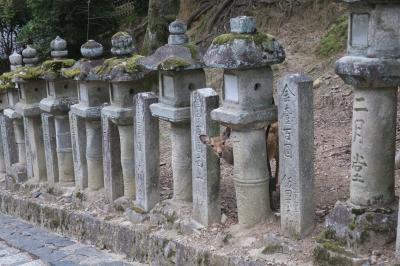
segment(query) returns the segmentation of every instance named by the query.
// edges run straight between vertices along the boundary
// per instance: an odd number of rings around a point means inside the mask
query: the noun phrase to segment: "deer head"
[[[226,153],[228,152],[232,153],[232,149],[229,149],[226,145],[226,141],[230,136],[231,130],[230,128],[226,128],[220,135],[220,136],[210,138],[209,136],[205,135],[200,135],[199,137],[202,143],[207,145],[211,147],[213,151],[219,158],[223,158]]]

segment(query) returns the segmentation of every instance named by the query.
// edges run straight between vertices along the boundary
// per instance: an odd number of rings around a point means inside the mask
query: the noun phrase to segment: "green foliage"
[[[317,55],[326,57],[331,56],[341,51],[345,48],[346,44],[347,36],[348,20],[347,16],[342,16],[332,26],[321,40],[316,50]]]
[[[80,58],[80,46],[87,41],[88,10],[87,1],[75,0],[56,0],[26,0],[27,8],[32,14],[32,19],[24,26],[18,39],[22,43],[34,43],[39,53],[40,57],[44,58],[50,53],[50,42],[58,35],[67,40],[69,53],[72,58]],[[92,0],[90,7],[89,39],[94,39],[105,46],[105,51],[109,51],[110,45],[110,39],[113,33],[116,31],[117,25],[112,1],[106,0]]]
[[[0,0],[0,41],[0,51],[4,53],[8,57],[16,48],[16,42],[15,38],[18,34],[21,27],[26,24],[30,17],[29,10],[26,9],[26,0]],[[6,57],[0,64],[8,66],[9,63]]]

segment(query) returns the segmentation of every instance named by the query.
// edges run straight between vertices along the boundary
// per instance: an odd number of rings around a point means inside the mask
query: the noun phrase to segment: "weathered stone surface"
[[[251,227],[258,223],[263,222],[271,213],[269,191],[269,181],[270,177],[267,170],[267,166],[265,162],[267,161],[265,135],[265,129],[249,130],[237,130],[233,129],[231,134],[235,164],[234,178],[238,211],[239,224],[245,227]]]
[[[84,189],[88,187],[88,183],[87,164],[85,153],[86,147],[86,132],[84,119],[70,111],[69,116],[71,131],[72,153],[73,156],[74,168],[75,183],[78,189]]]
[[[150,108],[153,116],[168,121],[172,123],[176,123],[185,122],[189,121],[190,117],[190,107],[175,108],[165,104],[160,103],[156,103],[151,105]]]
[[[63,185],[73,185],[75,180],[74,179],[73,159],[72,150],[71,137],[69,121],[69,117],[66,115],[56,115],[54,119],[55,119],[55,125],[56,147],[58,166],[59,182]]]
[[[103,165],[102,146],[102,129],[100,121],[92,120],[85,120],[86,132],[86,159],[88,175],[88,188],[92,191],[96,191],[104,187]]]
[[[10,169],[12,164],[16,163],[18,160],[18,154],[17,147],[15,142],[15,138],[13,124],[11,119],[4,115],[0,115],[0,126],[3,148],[4,156],[5,170],[9,173],[11,169]]]
[[[54,120],[54,116],[47,113],[43,113],[42,116],[43,133],[45,152],[46,166],[48,182],[49,186],[54,186],[59,181],[58,164],[58,160],[56,150],[56,136]]]
[[[47,177],[44,146],[41,119],[41,117],[24,117],[23,119],[24,123],[25,137],[26,152],[27,172],[27,176],[33,183],[37,183],[47,181]]]
[[[91,59],[99,58],[103,53],[103,46],[99,43],[93,40],[88,40],[86,43],[81,46],[81,52],[82,56],[86,58]]]
[[[220,185],[220,170],[219,159],[212,150],[211,148],[203,144],[200,139],[201,134],[207,135],[211,138],[219,135],[219,126],[217,122],[211,120],[210,114],[213,109],[218,108],[219,104],[219,96],[213,89],[208,88],[192,91],[191,102],[192,158],[192,175],[193,197],[193,218],[198,222],[205,226],[221,222]]]
[[[191,150],[191,130],[190,123],[171,123],[170,135],[172,150],[171,158],[172,162],[173,182],[173,198],[177,200],[192,201],[192,173]]]
[[[283,48],[277,40],[272,36],[267,34],[256,32],[255,27],[255,22],[252,18],[246,17],[239,17],[237,18],[232,18],[230,22],[231,26],[231,33],[222,35],[215,38],[205,54],[204,59],[205,64],[209,67],[229,69],[255,68],[280,63],[285,60],[285,53]]]
[[[365,206],[384,206],[394,201],[394,169],[396,126],[397,102],[397,87],[393,88],[379,89],[372,88],[368,89],[354,88],[352,147],[351,161],[352,159],[351,172],[350,199],[352,203]]]
[[[233,128],[238,127],[250,127],[259,128],[266,127],[267,125],[277,121],[277,109],[273,102],[273,97],[271,84],[273,83],[273,73],[269,66],[264,68],[242,70],[229,70],[224,72],[224,100],[221,107],[212,111],[210,116],[214,119]]]
[[[114,201],[120,197],[124,196],[124,185],[122,173],[121,158],[121,148],[119,136],[118,131],[118,126],[111,121],[107,116],[103,115],[102,117],[103,143],[103,153],[104,175],[104,186],[106,194],[109,201]]]
[[[279,106],[279,145],[280,149],[279,162],[285,167],[280,167],[280,194],[281,228],[283,233],[295,238],[301,238],[312,232],[315,223],[314,210],[314,147],[313,142],[314,138],[313,99],[313,81],[308,76],[299,74],[293,74],[285,77],[281,80],[278,88]]]
[[[365,252],[378,246],[383,246],[394,241],[396,237],[397,218],[397,208],[396,204],[386,208],[374,208],[357,206],[350,203],[337,202],[331,213],[327,216],[325,224],[328,232],[335,235],[338,241],[344,243],[346,247],[351,248],[355,253]]]
[[[188,244],[178,239],[171,239],[167,236],[157,232],[153,232],[146,227],[131,227],[118,221],[104,221],[86,214],[83,214],[52,206],[41,205],[31,200],[19,199],[12,195],[0,190],[0,211],[7,214],[16,216],[36,224],[61,233],[74,237],[81,242],[91,243],[101,247],[106,247],[117,253],[121,253],[137,261],[157,265],[174,265],[178,263],[181,265],[197,265],[200,261],[208,265],[222,265],[261,266],[267,263],[263,260],[259,259],[255,260],[248,257],[241,257],[233,255],[228,255],[219,251],[212,251],[208,248],[198,248],[193,244]],[[83,250],[81,245],[73,246],[65,250],[75,250],[79,249]],[[31,232],[35,235],[42,235],[39,233]]]
[[[125,32],[118,32],[112,36],[111,42],[113,47],[112,47],[111,51],[115,56],[119,56],[128,55],[132,54],[134,46],[133,44],[133,40],[132,36]]]
[[[381,88],[394,87],[400,84],[400,60],[373,58],[369,58],[358,56],[345,56],[337,61],[335,67],[336,72],[346,83],[359,88]]]
[[[157,96],[152,93],[138,93],[135,98],[135,104],[136,106],[134,132],[135,154],[136,202],[136,204],[146,212],[150,211],[159,201],[160,197],[160,189],[159,178],[160,174],[159,143],[159,123],[157,119],[151,115],[150,109],[150,105],[158,102]]]
[[[240,17],[232,18],[231,17],[230,22],[231,32],[238,33],[253,33],[256,29],[256,21],[255,17],[241,16]]]
[[[171,23],[169,28],[170,34],[167,44],[159,48],[151,55],[147,57],[139,59],[138,63],[151,70],[181,70],[198,69],[203,67],[202,55],[198,47],[194,44],[188,43],[188,38],[185,34],[186,30],[186,25],[182,22],[176,21]]]

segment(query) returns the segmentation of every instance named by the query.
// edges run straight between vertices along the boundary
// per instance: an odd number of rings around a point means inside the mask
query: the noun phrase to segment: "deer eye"
[[[222,142],[222,145],[225,145],[225,142]]]
[[[214,145],[211,145],[212,148],[214,148]]]

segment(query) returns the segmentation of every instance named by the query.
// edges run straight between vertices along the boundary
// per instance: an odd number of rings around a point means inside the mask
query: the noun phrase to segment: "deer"
[[[270,192],[271,194],[276,191],[279,193],[278,185],[279,163],[279,151],[278,122],[268,126],[266,130],[266,138],[267,160],[267,165],[268,171],[270,176],[272,176],[271,166],[270,161],[274,158],[276,162],[275,178],[271,180],[270,185]],[[234,165],[234,159],[232,143],[229,141],[231,130],[231,128],[227,127],[221,132],[219,136],[209,138],[211,137],[203,134],[199,136],[201,142],[206,145],[210,146],[215,154],[221,159],[230,165]]]

